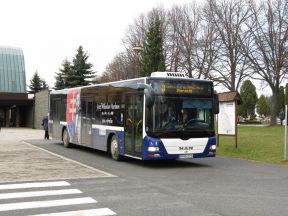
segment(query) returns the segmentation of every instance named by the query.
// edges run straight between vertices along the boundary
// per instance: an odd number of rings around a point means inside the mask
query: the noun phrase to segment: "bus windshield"
[[[212,107],[212,99],[203,99],[199,98],[183,97],[157,96],[156,95],[154,104],[152,108],[147,108],[146,115],[146,126],[145,126],[147,135],[154,137],[167,138],[179,138],[186,139],[198,137],[207,137],[214,136],[213,118]]]

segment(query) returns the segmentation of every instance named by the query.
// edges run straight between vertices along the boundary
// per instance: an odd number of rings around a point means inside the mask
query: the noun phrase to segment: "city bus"
[[[49,133],[53,138],[63,141],[64,146],[80,145],[107,152],[111,155],[112,159],[119,160],[128,157],[144,160],[183,159],[192,158],[215,157],[216,153],[216,140],[214,122],[214,115],[219,112],[218,96],[214,92],[212,81],[187,78],[184,72],[153,72],[150,77],[146,77],[133,79],[52,91],[50,95],[49,122]]]

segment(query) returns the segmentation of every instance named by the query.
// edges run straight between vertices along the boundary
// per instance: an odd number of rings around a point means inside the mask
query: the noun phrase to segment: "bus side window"
[[[121,105],[122,97],[121,95],[109,95],[108,98],[108,104],[112,105],[111,106],[111,108],[110,112],[111,116],[110,116],[113,122],[112,124],[115,126],[123,126],[124,122],[123,115],[124,117],[124,110]]]
[[[106,103],[106,96],[104,95],[98,95],[94,97],[94,106],[93,119],[95,119],[94,122],[96,124],[102,124],[102,114],[103,110],[101,105]]]
[[[67,103],[67,99],[65,98],[64,100],[62,97],[61,108],[61,114],[60,118],[62,121],[66,121],[66,113]]]
[[[93,102],[88,102],[87,112],[87,116],[88,118],[92,118],[93,108]]]
[[[51,100],[50,101],[50,108],[49,113],[49,117],[52,121],[54,118],[55,113],[54,115],[55,112],[54,111],[55,107],[54,108],[55,105],[53,104],[55,104],[53,99]]]
[[[82,117],[86,117],[86,101],[82,100],[81,103],[81,111]]]

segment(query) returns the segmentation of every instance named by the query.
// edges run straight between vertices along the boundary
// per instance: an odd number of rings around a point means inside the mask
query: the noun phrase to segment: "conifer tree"
[[[288,105],[288,83],[286,83],[285,90],[285,105]]]
[[[255,108],[257,101],[257,96],[256,89],[252,82],[250,80],[246,80],[245,82],[244,80],[242,87],[241,85],[240,94],[242,102],[242,105],[239,106],[239,113],[242,117],[247,118],[249,115],[251,119],[254,119],[255,117]]]
[[[266,117],[271,114],[271,110],[269,105],[268,100],[264,95],[261,95],[258,100],[256,108],[257,109],[257,113],[261,116],[264,115]]]
[[[154,71],[165,71],[165,60],[163,50],[163,34],[162,27],[160,19],[158,15],[156,15],[150,22],[148,30],[146,34],[146,41],[144,42],[143,49],[141,53],[140,62],[140,70],[141,76],[148,76]]]
[[[55,79],[56,79],[54,86],[54,89],[57,90],[63,89],[66,88],[65,83],[65,81],[62,74],[60,73],[56,73]]]
[[[35,93],[41,90],[42,90],[42,80],[37,71],[35,71],[35,73],[33,75],[32,79],[30,81],[30,85],[28,85],[28,86],[33,94],[34,93]]]
[[[57,90],[66,88],[73,87],[71,83],[72,73],[72,69],[71,62],[67,59],[65,59],[62,63],[62,68],[59,69],[59,72],[56,72],[55,80],[56,78],[55,87],[53,87]]]
[[[43,78],[41,81],[42,87],[41,85],[41,90],[49,89],[49,85],[47,83]]]
[[[79,47],[75,56],[73,59],[72,63],[67,59],[65,59],[62,63],[62,68],[59,69],[59,72],[56,72],[55,80],[55,89],[72,88],[72,87],[83,86],[87,85],[92,84],[95,78],[95,73],[92,69],[93,66],[91,62],[90,64],[88,61],[89,56],[87,52],[84,51],[82,46],[79,46]]]
[[[69,80],[67,79],[68,84],[70,87],[83,86],[88,85],[92,83],[94,76],[95,78],[95,73],[92,69],[93,66],[92,63],[88,63],[88,59],[89,57],[88,53],[84,51],[82,46],[79,46],[79,47],[75,56],[73,59],[72,70],[71,76],[69,76]]]

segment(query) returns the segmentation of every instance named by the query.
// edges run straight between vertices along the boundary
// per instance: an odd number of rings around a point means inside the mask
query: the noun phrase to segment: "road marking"
[[[30,183],[12,184],[0,185],[0,190],[17,189],[31,188],[46,187],[53,187],[66,186],[70,186],[70,184],[68,182],[64,181],[57,181],[53,182],[46,182],[34,183]]]
[[[57,157],[64,159],[64,160],[72,162],[77,164],[83,167],[85,167],[89,169],[103,174],[105,176],[98,176],[101,177],[117,177],[117,176],[112,174],[95,168],[79,162],[74,160],[58,154],[52,152],[43,148],[36,146],[25,141],[21,141],[27,145],[31,146],[38,149],[46,152]],[[85,176],[84,178],[86,178]]]
[[[108,208],[101,208],[99,209],[82,210],[76,211],[63,212],[53,213],[45,214],[33,215],[29,215],[32,216],[108,216],[115,215],[117,214]]]
[[[76,205],[93,203],[97,203],[97,201],[90,197],[84,197],[84,198],[64,199],[53,200],[45,201],[24,202],[13,203],[5,204],[0,204],[0,211],[20,210],[26,209],[39,208],[54,207],[59,206]]]
[[[65,190],[61,190],[41,191],[25,192],[11,193],[6,193],[0,194],[0,200],[3,199],[23,198],[32,197],[48,196],[59,195],[77,194],[83,193],[80,190],[76,189],[63,189]]]

